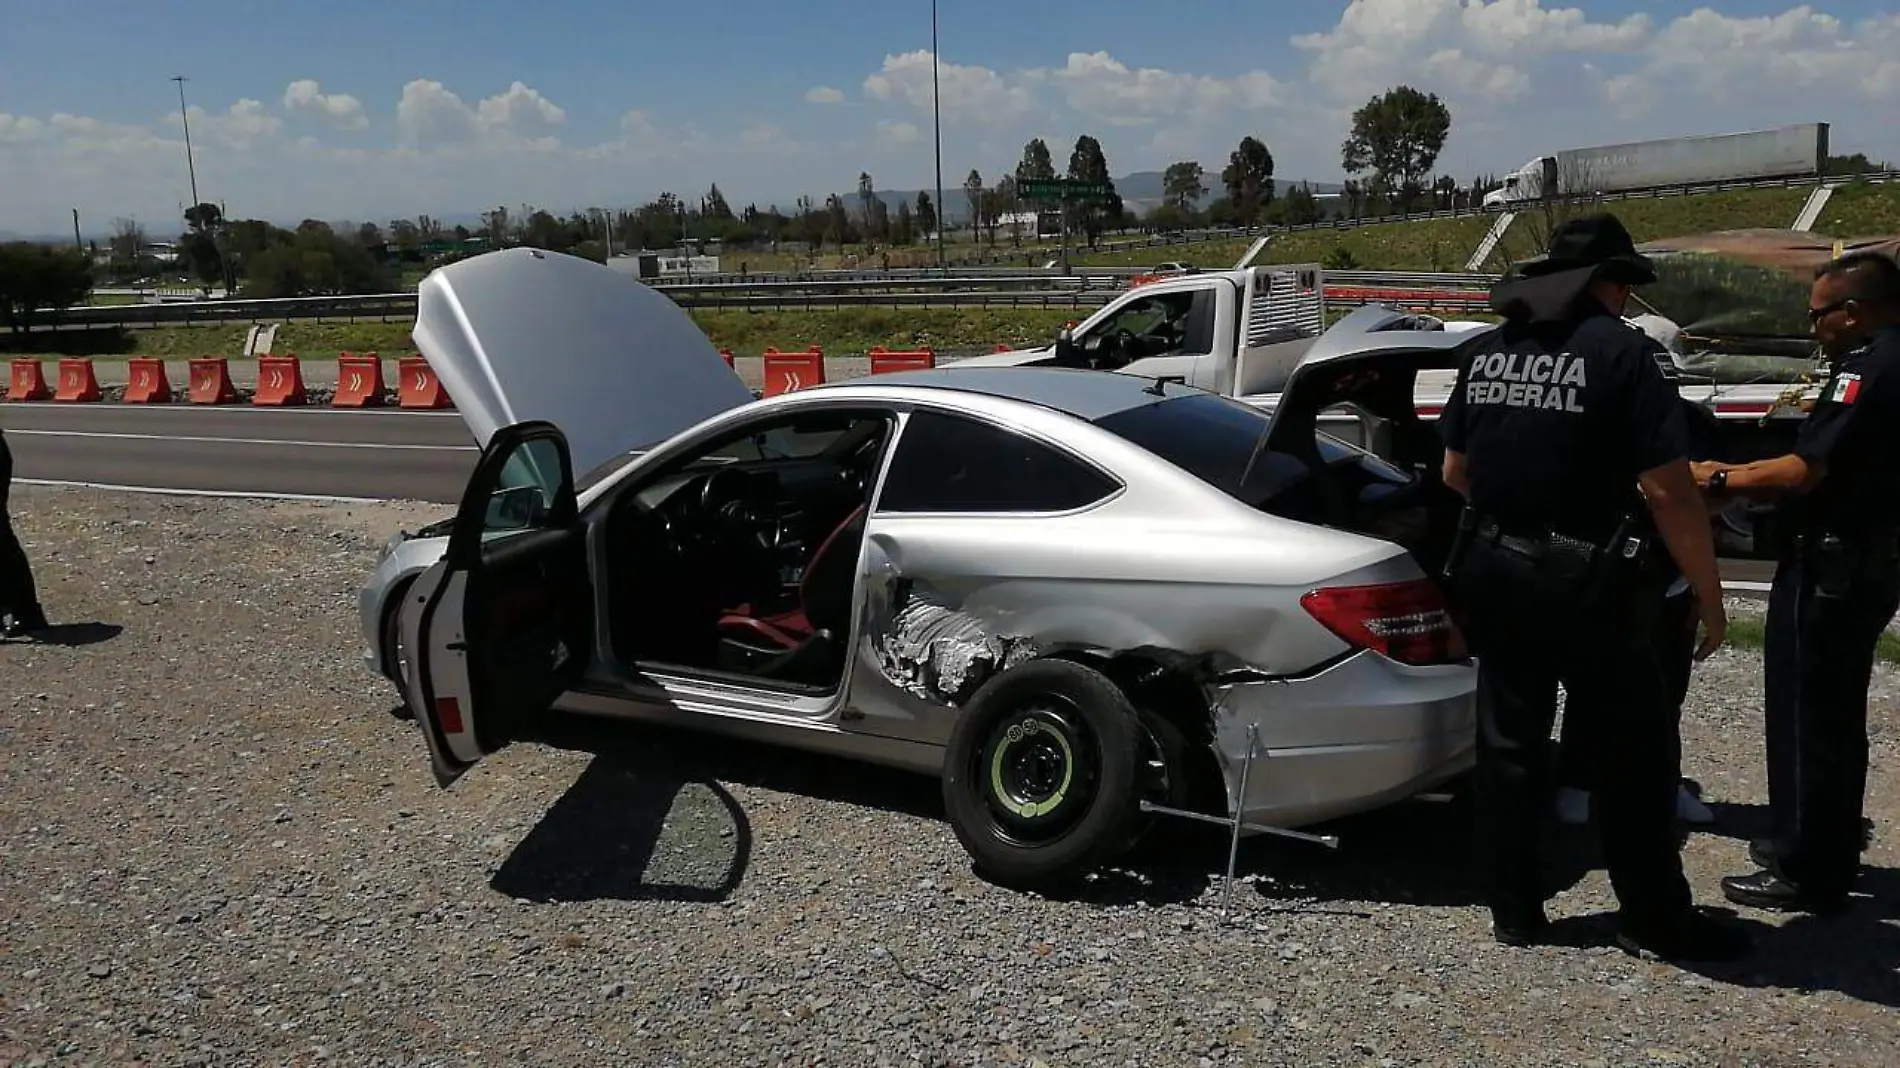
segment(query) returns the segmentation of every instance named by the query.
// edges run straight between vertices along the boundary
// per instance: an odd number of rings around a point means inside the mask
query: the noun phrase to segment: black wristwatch
[[[1710,476],[1709,481],[1709,488],[1719,491],[1725,489],[1727,480],[1727,470],[1715,470]]]

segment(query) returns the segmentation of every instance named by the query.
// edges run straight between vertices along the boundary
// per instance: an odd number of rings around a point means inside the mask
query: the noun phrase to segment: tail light
[[[1428,578],[1397,583],[1323,588],[1310,591],[1301,598],[1302,607],[1328,630],[1355,647],[1369,649],[1404,664],[1423,665],[1457,662],[1468,657],[1466,643],[1437,587]]]

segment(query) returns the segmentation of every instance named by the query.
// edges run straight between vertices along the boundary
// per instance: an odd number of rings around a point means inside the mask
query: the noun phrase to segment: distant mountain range
[[[1157,171],[1133,172],[1113,180],[1127,210],[1146,212],[1160,205],[1164,198],[1164,173]],[[946,203],[942,208],[945,219],[954,225],[967,223],[971,211],[960,184],[947,183],[943,190]],[[483,224],[481,212],[456,212],[433,215],[441,225],[450,230],[459,225],[477,229]],[[0,241],[25,241],[63,243],[71,240],[71,230],[60,233],[29,234],[0,230]],[[878,190],[879,197],[894,214],[900,202],[915,205],[919,189],[898,190]],[[776,200],[762,199],[733,203],[735,211],[746,203],[755,203],[762,209],[775,203],[781,211],[792,212],[798,198],[794,196]],[[1204,174],[1203,183],[1210,191],[1201,201],[1201,206],[1222,195],[1218,169]],[[1339,193],[1344,186],[1331,182],[1308,182],[1315,193]],[[1298,186],[1302,179],[1275,178],[1275,196],[1282,196],[1288,188]],[[856,211],[857,195],[855,188],[838,194],[850,210]],[[85,240],[103,245],[110,239],[110,233],[83,233]],[[302,220],[274,220],[277,225],[289,227]],[[548,208],[561,215],[572,208]],[[823,203],[823,197],[813,197],[815,203]]]

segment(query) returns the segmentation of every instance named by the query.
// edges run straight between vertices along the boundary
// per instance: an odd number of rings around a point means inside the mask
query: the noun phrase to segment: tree
[[[1099,236],[1107,226],[1119,223],[1124,211],[1122,202],[1114,187],[1107,162],[1099,141],[1090,135],[1081,135],[1076,141],[1069,160],[1067,177],[1073,181],[1102,184],[1109,190],[1107,202],[1077,204],[1072,207],[1072,218],[1087,237],[1090,247],[1096,247]]]
[[[73,247],[41,245],[27,242],[13,242],[0,246],[0,321],[16,334],[28,333],[40,311],[60,311],[85,301],[93,285],[90,258]]]
[[[1353,176],[1370,171],[1385,190],[1397,193],[1401,206],[1419,193],[1424,177],[1430,174],[1449,135],[1452,117],[1446,105],[1436,96],[1402,85],[1371,99],[1353,114],[1351,135],[1342,143],[1342,168]]]
[[[899,201],[894,233],[891,239],[893,243],[905,246],[915,244],[916,234],[911,206],[908,201]]]
[[[1282,218],[1285,224],[1294,226],[1309,225],[1319,221],[1324,215],[1317,198],[1308,184],[1303,182],[1299,186],[1289,188],[1283,200],[1284,208]]]
[[[916,224],[920,234],[926,236],[932,235],[937,231],[939,223],[934,203],[928,192],[919,191],[916,201]]]
[[[1014,176],[1006,175],[999,179],[990,194],[990,244],[994,246],[996,228],[1000,220],[1007,217],[1013,246],[1020,248],[1022,232],[1021,201]]]
[[[716,183],[711,185],[701,204],[701,213],[706,219],[719,223],[727,223],[735,220],[735,216],[722,192]]]
[[[1163,174],[1163,195],[1168,204],[1189,215],[1196,211],[1199,201],[1207,192],[1204,182],[1204,170],[1197,161],[1181,161],[1171,164]]]
[[[146,232],[136,220],[123,217],[112,219],[112,234],[108,245],[113,263],[134,264],[142,257],[143,251],[149,242]]]
[[[970,225],[973,238],[980,228],[983,218],[982,212],[985,187],[979,171],[973,168],[966,177],[963,187],[970,212]]]
[[[1018,183],[1027,180],[1046,180],[1055,178],[1056,174],[1050,150],[1044,139],[1034,138],[1025,145],[1022,156],[1014,172],[1014,177]]]
[[[863,233],[867,240],[874,240],[882,236],[880,224],[881,220],[879,209],[883,206],[881,200],[877,195],[872,177],[868,173],[860,172],[858,183],[858,195],[860,206]]]
[[[244,290],[245,297],[260,298],[388,292],[396,284],[389,268],[360,243],[355,232],[340,236],[329,224],[306,219],[293,234],[271,227],[263,249],[248,257]]]
[[[1237,223],[1243,227],[1258,225],[1263,212],[1274,196],[1274,159],[1267,146],[1251,135],[1241,140],[1222,173],[1222,180]]]

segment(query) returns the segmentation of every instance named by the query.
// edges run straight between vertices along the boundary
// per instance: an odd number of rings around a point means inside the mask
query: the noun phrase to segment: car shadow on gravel
[[[556,748],[592,753],[594,760],[511,853],[490,880],[491,888],[515,898],[544,903],[614,900],[721,901],[732,895],[746,874],[752,847],[752,828],[742,806],[714,776],[704,775],[685,754],[620,731],[556,716],[535,739]]]
[[[832,756],[642,724],[590,717],[555,715],[536,731],[534,741],[559,749],[594,754],[595,761],[511,855],[490,883],[499,891],[530,900],[580,900],[594,897],[717,900],[733,892],[742,878],[752,836],[743,810],[720,783],[727,783],[932,820],[950,834],[935,778]],[[1225,865],[1225,848],[1182,850],[1186,843],[1199,841],[1189,832],[1168,834],[1163,847],[1139,850],[1124,863],[1044,895],[1053,899],[1105,906],[1178,904],[1198,899]],[[715,894],[653,883],[647,866],[670,853],[652,844],[679,822],[678,837],[698,837],[709,851],[712,834],[739,857]],[[680,799],[696,791],[717,791],[727,808],[722,827],[711,817],[680,819]]]

